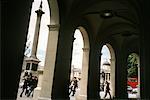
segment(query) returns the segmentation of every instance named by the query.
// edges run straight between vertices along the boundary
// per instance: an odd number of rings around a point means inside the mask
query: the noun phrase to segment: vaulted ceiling
[[[138,0],[58,0],[59,9],[60,13],[60,21],[61,19],[65,20],[64,19],[72,21],[72,23],[76,25],[79,25],[84,21],[82,20],[86,21],[87,24],[89,24],[91,31],[92,29],[92,34],[100,39],[105,37],[117,34],[120,34],[120,36],[129,36],[129,34],[139,35],[139,30],[140,16],[139,18],[140,10],[140,1]],[[108,15],[111,14],[110,16]]]

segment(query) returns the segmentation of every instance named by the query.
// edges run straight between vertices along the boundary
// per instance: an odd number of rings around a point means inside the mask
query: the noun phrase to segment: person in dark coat
[[[106,98],[107,94],[109,94],[111,100],[110,86],[109,87],[110,84],[107,80],[106,83],[105,94],[104,98]]]
[[[36,76],[32,76],[32,80],[30,82],[30,90],[27,96],[28,98],[31,94],[32,92],[32,96],[33,98],[34,90],[37,86],[38,82],[38,78]]]
[[[29,84],[29,79],[28,81],[27,75],[24,79],[24,83],[22,87],[22,91],[20,95],[21,98],[22,96],[22,95],[24,92],[25,90],[25,96],[28,92],[27,88]]]
[[[71,81],[74,82],[72,84],[74,85],[71,86],[71,90],[69,94],[73,93],[72,94],[72,96],[74,96],[77,88],[78,88],[78,81],[76,77],[73,77],[75,78]]]
[[[24,77],[28,76],[28,72],[27,71],[25,72],[23,77]]]
[[[101,75],[103,79],[104,82],[105,80],[105,73],[106,72],[102,71]]]

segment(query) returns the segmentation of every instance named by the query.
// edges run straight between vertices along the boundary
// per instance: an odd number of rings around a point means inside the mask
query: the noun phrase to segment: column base
[[[38,97],[38,100],[51,100],[51,98],[43,97]]]
[[[33,100],[37,100],[40,95],[41,87],[36,87],[34,90]]]
[[[76,95],[76,100],[87,100],[87,96],[85,95],[78,95],[77,97]]]

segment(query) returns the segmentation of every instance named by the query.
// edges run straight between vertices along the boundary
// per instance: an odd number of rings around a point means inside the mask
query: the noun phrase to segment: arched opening
[[[79,29],[76,29],[74,35],[73,50],[72,55],[71,70],[70,83],[71,81],[69,89],[70,98],[71,98],[76,95],[77,95],[78,90],[79,92],[80,87],[79,82],[80,84],[81,77],[82,65],[83,51],[82,52],[83,44],[83,40],[82,35]]]
[[[74,34],[74,38],[75,38],[73,45],[72,62],[71,67],[71,71],[70,82],[73,78],[74,81],[74,77],[76,77],[78,81],[78,88],[77,88],[74,96],[71,95],[73,95],[73,91],[72,94],[70,90],[69,89],[70,97],[71,98],[80,99],[82,100],[87,98],[87,83],[88,75],[89,53],[89,40],[88,35],[86,31],[83,27],[78,27],[78,30],[77,28]]]
[[[132,53],[128,55],[127,62],[127,88],[128,98],[140,98],[140,62],[138,54],[134,53]]]
[[[108,99],[115,97],[115,56],[114,51],[111,45],[107,43],[106,45],[103,45],[101,52],[102,56],[101,54],[100,70],[100,95],[101,99],[107,98]]]
[[[49,31],[47,26],[50,22],[50,13],[48,4],[47,0],[34,0],[32,4],[32,7],[31,12],[29,25],[28,30],[28,36],[25,49],[24,57],[20,79],[18,90],[18,92],[17,99],[20,100],[21,98],[36,97],[37,95],[37,93],[34,93],[35,89],[39,90],[41,89],[43,73],[44,65],[45,61],[46,49],[48,37],[48,31]],[[34,77],[37,79],[37,84],[35,88],[31,90],[32,84],[30,83],[33,83]],[[35,58],[38,58],[34,61],[32,57],[33,51],[35,51]],[[40,10],[43,11],[40,17],[38,14],[39,9]],[[36,62],[37,60],[37,63],[33,63]],[[36,34],[37,33],[39,34]]]

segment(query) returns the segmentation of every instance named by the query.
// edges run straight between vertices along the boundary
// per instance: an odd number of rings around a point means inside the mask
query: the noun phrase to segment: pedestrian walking
[[[105,94],[104,98],[106,98],[107,94],[109,94],[111,100],[110,86],[109,87],[110,84],[107,80],[106,83]]]
[[[29,84],[29,80],[28,80],[27,76],[24,78],[24,82],[22,87],[22,91],[20,95],[21,98],[22,96],[22,95],[24,92],[25,90],[25,95],[28,94],[28,89],[27,89]]]
[[[72,93],[72,96],[74,96],[77,88],[78,88],[78,81],[76,77],[75,76],[71,82],[70,91],[69,95],[70,94]]]
[[[28,72],[26,71],[24,74],[23,78],[27,76],[28,76]]]
[[[30,85],[30,89],[28,95],[27,96],[28,98],[31,94],[32,92],[32,96],[33,98],[34,90],[37,86],[38,82],[38,78],[36,76],[32,76],[32,78],[29,84]]]
[[[103,70],[101,74],[103,81],[104,83],[105,80],[105,72]]]

